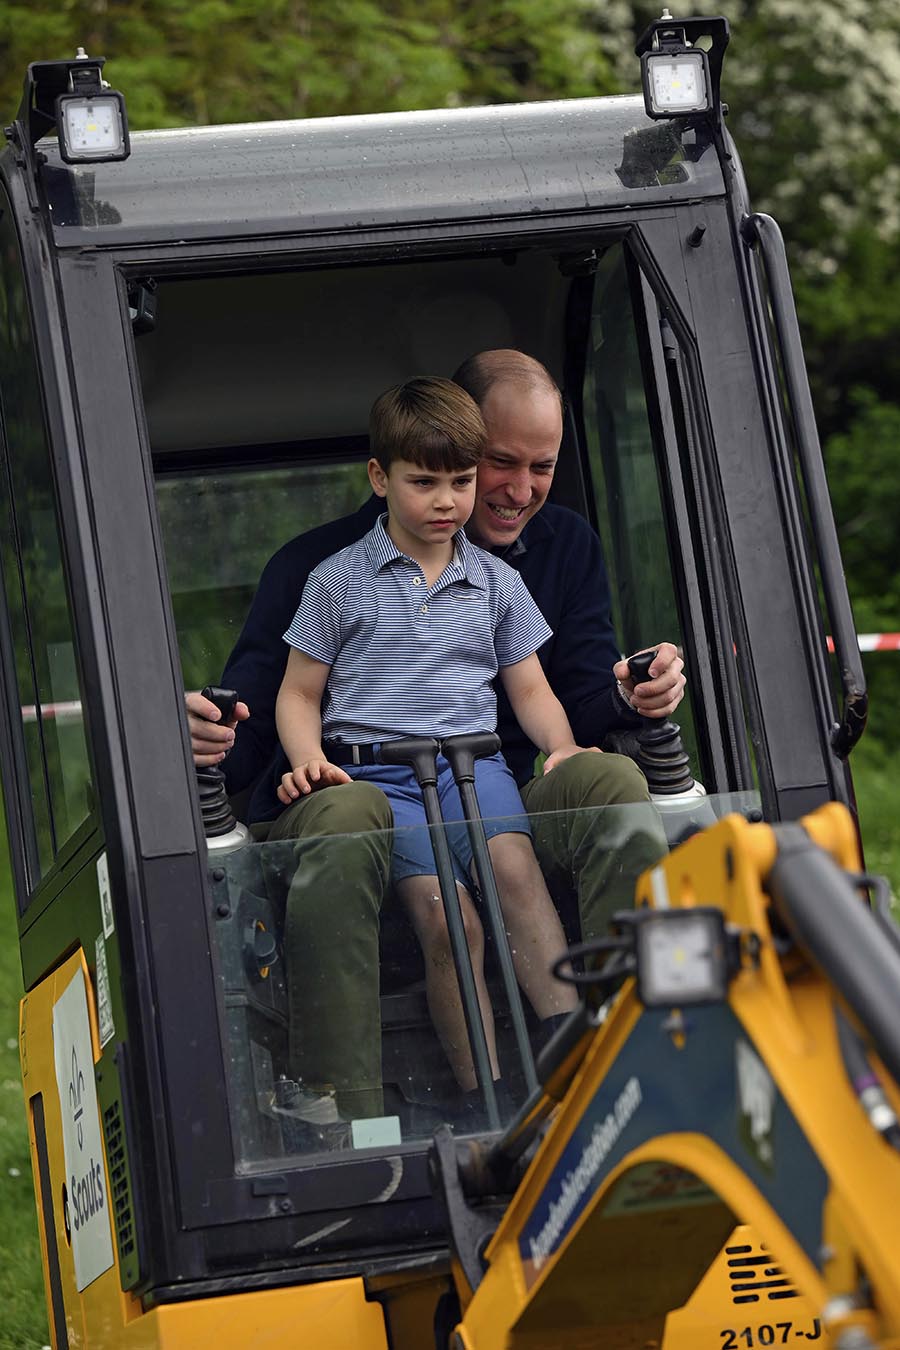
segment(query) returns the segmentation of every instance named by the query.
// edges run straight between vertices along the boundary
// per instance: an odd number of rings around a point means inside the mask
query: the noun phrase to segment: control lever
[[[443,739],[440,750],[450,765],[459,793],[478,876],[479,886],[494,939],[495,949],[520,1057],[529,1094],[537,1087],[537,1078],[520,994],[489,849],[475,787],[475,759],[496,755],[501,750],[501,741],[496,732],[474,732],[453,735]]]
[[[236,823],[228,801],[223,770],[218,765],[201,767],[195,766],[202,819],[209,848],[218,850],[237,847],[248,841],[250,835],[245,826]],[[213,686],[205,686],[200,693],[220,710],[222,723],[228,721],[233,715],[238,699],[238,692]]]
[[[642,768],[652,795],[669,796],[691,792],[695,787],[688,757],[681,738],[680,726],[667,718],[663,720],[645,719],[645,723],[637,733],[638,746],[637,763]],[[642,652],[628,658],[628,667],[635,686],[651,681],[650,668],[658,653],[655,649],[648,652]]]
[[[437,756],[441,745],[434,737],[405,737],[382,742],[378,753],[381,763],[407,765],[412,768],[422,793],[426,819],[431,828],[431,839],[439,883],[477,1081],[484,1101],[490,1129],[500,1129],[500,1120],[484,1027],[481,1016],[473,970],[437,786]]]

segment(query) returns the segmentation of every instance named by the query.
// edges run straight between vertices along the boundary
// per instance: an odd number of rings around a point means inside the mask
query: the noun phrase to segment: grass
[[[5,847],[0,848],[0,1350],[38,1350],[49,1343],[17,1042],[18,1005],[21,994],[21,970]],[[900,791],[888,757],[877,743],[863,741],[854,753],[854,774],[868,869],[888,875],[895,897],[900,897]]]

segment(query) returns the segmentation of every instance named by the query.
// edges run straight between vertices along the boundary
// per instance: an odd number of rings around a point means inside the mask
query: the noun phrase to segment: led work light
[[[56,97],[56,122],[61,158],[68,163],[123,160],[131,153],[124,99],[120,92],[111,89],[101,77],[101,65],[89,58],[80,47],[75,61],[68,66],[68,90]]]
[[[634,927],[637,988],[638,996],[645,1007],[678,1007],[723,1001],[727,996],[730,972],[723,911],[713,907],[695,907],[690,909],[640,911]]]
[[[636,52],[640,55],[643,92],[647,115],[653,119],[698,117],[719,114],[719,86],[723,54],[728,42],[728,24],[722,17],[675,19],[666,8],[661,18],[651,23],[638,42]]]

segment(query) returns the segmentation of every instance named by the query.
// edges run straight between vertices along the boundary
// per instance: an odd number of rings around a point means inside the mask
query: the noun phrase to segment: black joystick
[[[688,757],[681,738],[680,725],[668,719],[660,721],[648,719],[637,733],[638,748],[636,761],[644,774],[652,794],[665,796],[690,792],[695,786]],[[658,654],[656,650],[638,653],[627,660],[634,686],[651,680],[649,669]]]
[[[236,823],[228,802],[223,771],[218,765],[205,767],[196,766],[196,772],[202,819],[206,837],[212,839],[228,834],[236,828]],[[219,709],[223,724],[233,716],[238,697],[236,691],[206,685],[200,693]]]

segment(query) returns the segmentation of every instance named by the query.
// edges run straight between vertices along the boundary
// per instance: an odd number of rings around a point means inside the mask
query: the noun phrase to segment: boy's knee
[[[489,841],[489,851],[494,872],[501,889],[525,887],[539,869],[530,835],[517,832],[508,832],[493,836]]]
[[[439,895],[435,892],[430,908],[420,916],[420,927],[421,939],[427,955],[436,958],[440,956],[452,961],[452,948],[445,909]],[[480,951],[483,945],[483,929],[477,913],[472,903],[461,898],[461,913],[465,937],[471,952],[476,953]]]

